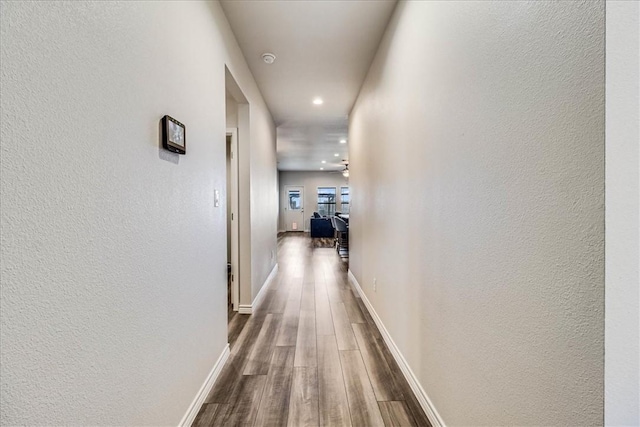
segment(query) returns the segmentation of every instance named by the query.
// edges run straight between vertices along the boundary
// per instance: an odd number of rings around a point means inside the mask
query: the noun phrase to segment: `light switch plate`
[[[220,201],[220,197],[219,190],[214,190],[214,207],[219,207]]]

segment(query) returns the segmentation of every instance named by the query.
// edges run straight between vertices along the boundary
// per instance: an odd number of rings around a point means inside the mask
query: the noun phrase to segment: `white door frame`
[[[284,215],[285,223],[285,231],[293,231],[289,229],[289,218],[288,214],[289,210],[289,205],[288,194],[290,188],[298,188],[302,189],[302,204],[301,208],[302,218],[301,222],[297,231],[305,232],[305,218],[304,214],[305,194],[305,187],[302,185],[284,185],[285,195],[285,217]]]
[[[238,147],[237,128],[226,128],[226,136],[231,136],[230,157],[230,163],[231,167],[230,176],[230,187],[231,221],[231,229],[230,236],[226,237],[231,240],[231,273],[232,277],[231,288],[231,298],[234,311],[238,311],[240,302],[239,289],[240,277],[239,258],[239,192],[238,169]]]

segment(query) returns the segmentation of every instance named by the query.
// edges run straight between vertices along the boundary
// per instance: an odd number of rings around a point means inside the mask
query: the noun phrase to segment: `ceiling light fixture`
[[[326,161],[324,160],[320,162],[323,164],[326,164]]]
[[[335,157],[339,157],[339,153],[335,153],[334,156]]]
[[[318,97],[314,99],[313,102],[314,105],[319,105],[323,104],[323,100],[320,98]]]
[[[349,176],[349,167],[348,163],[345,163],[345,168],[342,172],[342,175],[346,178],[350,177]]]
[[[346,139],[342,139],[339,141],[341,144],[345,144],[347,142]]]
[[[323,166],[322,168],[321,166],[320,170],[324,170]]]
[[[275,61],[276,57],[273,53],[270,53],[266,52],[268,53],[263,53],[261,57],[266,64],[271,64]]]

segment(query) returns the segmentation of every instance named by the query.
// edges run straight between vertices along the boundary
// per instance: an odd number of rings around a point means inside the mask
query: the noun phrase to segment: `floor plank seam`
[[[345,394],[347,398],[348,404],[347,406],[349,411],[350,421],[352,426],[355,426],[353,413],[352,412],[351,404],[349,402],[349,397],[347,391],[347,385],[346,383],[344,367],[342,362],[342,358],[340,356],[340,350],[338,350],[338,361],[340,364],[340,368],[342,373],[343,381],[343,386],[345,389]],[[336,347],[337,345],[337,339],[336,341]]]
[[[287,233],[278,237],[278,271],[258,310],[245,318],[234,316],[228,317],[231,354],[220,375],[221,381],[209,394],[193,425],[244,425],[251,426],[274,425],[352,425],[356,427],[384,425],[429,425],[424,413],[385,342],[363,300],[347,278],[348,272],[347,261],[339,259],[334,249],[309,246],[309,236]]]

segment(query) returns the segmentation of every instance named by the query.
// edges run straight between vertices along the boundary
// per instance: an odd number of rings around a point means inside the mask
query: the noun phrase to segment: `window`
[[[289,208],[292,210],[297,210],[301,209],[301,198],[300,191],[298,190],[289,190]]]
[[[350,200],[349,187],[341,187],[341,207],[340,211],[345,214],[349,214],[349,206]]]
[[[335,215],[336,207],[336,187],[318,187],[318,191],[317,208],[319,214],[323,216],[331,216]]]

